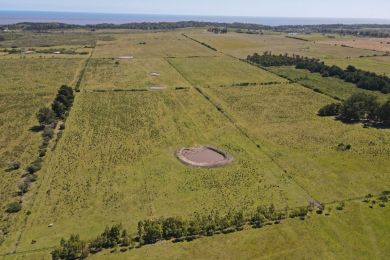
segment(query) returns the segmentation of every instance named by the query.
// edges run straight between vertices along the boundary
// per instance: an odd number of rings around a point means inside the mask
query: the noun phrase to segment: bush
[[[46,138],[51,139],[54,135],[54,131],[52,127],[47,125],[47,127],[46,125],[43,131],[42,136],[44,138]]]
[[[335,209],[340,211],[344,209],[345,205],[345,203],[344,202],[340,202],[336,207],[337,208]]]
[[[43,125],[47,125],[51,124],[56,121],[56,116],[54,112],[50,109],[45,107],[40,109],[39,110],[37,114],[37,118],[40,124]]]
[[[32,164],[31,162],[31,165],[27,167],[26,171],[31,174],[32,174],[40,170],[42,166],[42,162],[43,162],[42,158],[40,158],[36,159]]]
[[[81,240],[80,239],[78,235],[71,235],[69,239],[70,240],[67,240],[61,239],[60,245],[61,246],[51,252],[52,258],[54,260],[59,260],[63,259],[67,260],[80,259],[84,259],[89,255],[89,251],[88,246],[86,242]]]
[[[22,195],[28,192],[30,186],[30,182],[26,180],[26,181],[21,182],[18,187],[20,192]]]
[[[337,150],[342,151],[347,151],[351,149],[352,148],[350,144],[344,144],[342,143],[337,146]]]
[[[342,105],[339,103],[333,103],[328,105],[327,105],[321,108],[318,113],[319,116],[335,116],[339,115],[340,111],[341,111]]]
[[[7,171],[11,171],[18,170],[20,168],[21,164],[19,161],[15,161],[15,162],[10,163],[7,168]]]
[[[8,204],[6,208],[6,212],[9,213],[15,213],[19,212],[22,208],[22,205],[18,202],[15,202]]]

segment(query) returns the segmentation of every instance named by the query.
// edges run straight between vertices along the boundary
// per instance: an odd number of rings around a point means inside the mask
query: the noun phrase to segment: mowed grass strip
[[[324,105],[333,101],[332,99],[296,84],[277,85],[254,88],[239,88],[235,87],[217,88],[210,88],[203,90],[209,95],[213,101],[235,120],[251,137],[255,138],[270,155],[286,169],[290,176],[300,184],[315,198],[324,202],[354,197],[386,190],[390,184],[390,147],[390,131],[386,129],[366,129],[360,124],[350,125],[336,121],[332,118],[322,118],[317,115],[317,111]],[[342,143],[350,144],[352,149],[346,152],[338,151],[337,146]]]
[[[135,89],[149,89],[156,86],[170,88],[170,89],[189,87],[188,82],[184,80],[180,74],[165,60],[161,58],[151,58],[147,59],[118,60],[104,59],[91,59],[86,71],[81,87],[82,89],[91,90],[113,90],[118,89],[122,90]]]
[[[260,69],[236,59],[225,56],[223,57],[211,57],[189,58],[182,58],[168,59],[171,64],[192,84],[195,86],[204,87],[213,86],[229,86],[234,84],[247,83],[287,82],[286,80],[266,71]]]
[[[60,238],[76,232],[86,239],[94,238],[107,224],[122,223],[132,232],[136,230],[137,222],[143,219],[164,216],[179,216],[186,218],[195,211],[205,215],[214,210],[225,212],[231,209],[244,209],[249,210],[258,205],[274,203],[278,209],[289,206],[307,205],[308,196],[286,176],[273,162],[245,137],[210,104],[194,90],[187,91],[120,93],[111,92],[101,93],[80,93],[68,119],[66,131],[55,152],[49,155],[50,164],[45,164],[43,172],[46,176],[40,189],[18,251],[31,250],[56,245]],[[227,151],[233,155],[236,160],[230,165],[222,168],[208,169],[198,169],[185,166],[176,159],[175,155],[176,148],[209,144]],[[55,225],[51,228],[46,227],[50,223]],[[30,244],[33,239],[37,241],[34,245]]]

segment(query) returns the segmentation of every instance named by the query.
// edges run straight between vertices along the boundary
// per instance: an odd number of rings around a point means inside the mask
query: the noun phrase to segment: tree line
[[[320,25],[293,25],[271,26],[249,23],[226,23],[210,22],[188,21],[181,21],[177,22],[148,22],[136,23],[114,24],[107,23],[92,25],[81,25],[61,23],[51,22],[53,23],[38,23],[26,22],[0,26],[0,29],[21,30],[43,32],[50,30],[84,29],[94,30],[101,29],[127,29],[150,30],[170,30],[193,27],[198,28],[212,27],[217,28],[222,28],[242,30],[248,30],[248,32],[253,32],[261,30],[272,30],[272,31],[289,33],[290,32],[313,33],[333,33],[343,35],[351,35],[363,37],[379,37],[381,38],[390,37],[390,32],[387,30],[390,29],[390,25],[386,24],[362,24],[346,25],[342,24]]]
[[[259,206],[249,214],[245,214],[242,210],[227,211],[224,215],[214,211],[206,215],[202,215],[195,213],[189,220],[185,220],[179,217],[170,217],[138,221],[137,234],[132,236],[120,225],[115,225],[111,227],[106,227],[104,232],[91,241],[82,241],[78,235],[71,235],[68,240],[61,239],[59,246],[51,252],[53,260],[66,259],[84,259],[91,253],[97,253],[104,249],[120,248],[122,252],[138,247],[149,244],[153,244],[162,240],[171,240],[176,243],[186,241],[190,241],[205,236],[212,236],[216,234],[225,234],[243,230],[245,225],[250,225],[254,228],[260,228],[265,225],[278,224],[283,220],[287,218],[300,218],[302,221],[310,211],[317,209],[317,213],[321,215],[326,206],[321,205],[318,207],[311,205],[294,209],[276,210],[274,206]]]
[[[345,70],[335,65],[329,66],[318,59],[305,57],[297,55],[290,56],[286,54],[282,55],[275,55],[270,52],[265,52],[261,55],[255,53],[247,57],[247,61],[256,64],[267,67],[272,66],[294,66],[298,69],[306,69],[313,73],[319,73],[324,77],[337,77],[347,82],[354,83],[359,88],[375,91],[380,91],[383,93],[390,93],[390,78],[384,75],[378,75],[375,73],[358,69],[350,65]]]
[[[342,103],[332,103],[327,105],[323,107],[319,110],[318,115],[323,116],[335,116],[339,119],[343,121],[352,122],[364,122],[368,125],[381,126],[386,127],[390,127],[390,99],[382,105],[377,101],[377,97],[372,95],[361,92],[359,92],[352,95]]]
[[[39,148],[37,158],[27,166],[22,176],[22,180],[18,186],[19,191],[17,195],[22,196],[29,191],[31,184],[36,181],[37,177],[36,173],[41,170],[43,162],[43,156],[44,158],[51,140],[54,136],[54,130],[57,126],[58,120],[65,120],[73,104],[74,98],[73,90],[70,86],[62,85],[58,91],[55,99],[50,107],[44,107],[39,110],[36,115],[39,125],[32,128],[32,131],[41,132],[42,138],[42,142]],[[11,213],[16,213],[22,209],[21,200],[18,202],[14,202],[7,205],[6,212]],[[60,136],[64,128],[64,124],[62,123],[56,136]],[[16,165],[13,165],[14,169],[19,169],[20,164]]]
[[[390,29],[390,25],[386,24],[354,24],[350,25],[344,24],[331,24],[327,25],[286,25],[273,27],[273,31],[284,32],[298,32],[307,34],[308,33],[336,34],[343,35],[351,35],[359,37],[389,38],[390,36],[390,32],[387,30]]]

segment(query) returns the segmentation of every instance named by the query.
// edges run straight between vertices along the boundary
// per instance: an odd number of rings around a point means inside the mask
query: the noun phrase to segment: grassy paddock
[[[137,221],[147,218],[155,218],[161,216],[190,216],[195,210],[204,215],[214,210],[222,212],[235,208],[251,209],[256,205],[274,203],[276,207],[306,205],[308,198],[304,192],[284,175],[283,171],[276,165],[249,140],[243,136],[209,103],[194,90],[185,91],[124,93],[80,93],[67,122],[68,127],[55,152],[48,157],[50,164],[46,164],[42,172],[45,177],[39,190],[18,251],[28,250],[56,245],[61,237],[77,232],[84,238],[94,238],[101,230],[104,225],[112,223],[122,223],[132,232],[136,230]],[[175,158],[174,151],[180,147],[200,145],[211,144],[229,152],[234,156],[235,162],[227,167],[212,169],[195,169],[182,164]],[[54,227],[49,229],[48,223],[54,223]],[[32,239],[38,241],[34,245],[30,243]]]
[[[321,118],[316,115],[317,111],[324,105],[333,101],[329,98],[314,92],[299,85],[288,85],[272,86],[253,88],[211,88],[205,90],[215,102],[253,137],[257,140],[268,153],[287,170],[290,176],[303,186],[315,198],[321,201],[330,201],[358,196],[363,193],[378,192],[388,187],[390,183],[389,160],[389,130],[377,129],[364,129],[361,124],[347,125],[336,121],[332,118]],[[339,143],[351,144],[353,149],[349,152],[341,152],[336,149]]]
[[[236,84],[248,82],[253,83],[282,82],[286,82],[286,80],[267,72],[233,58],[224,56],[226,57],[186,58],[169,59],[169,61],[181,74],[195,86],[207,87],[208,86],[219,86]]]

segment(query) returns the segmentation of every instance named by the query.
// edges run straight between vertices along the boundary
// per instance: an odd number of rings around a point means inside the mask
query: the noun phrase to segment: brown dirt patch
[[[200,147],[186,148],[182,148],[176,151],[176,155],[179,160],[185,164],[196,167],[202,167],[207,168],[218,167],[223,166],[229,164],[233,161],[233,157],[229,154],[223,151],[213,147],[209,146],[202,146]]]

